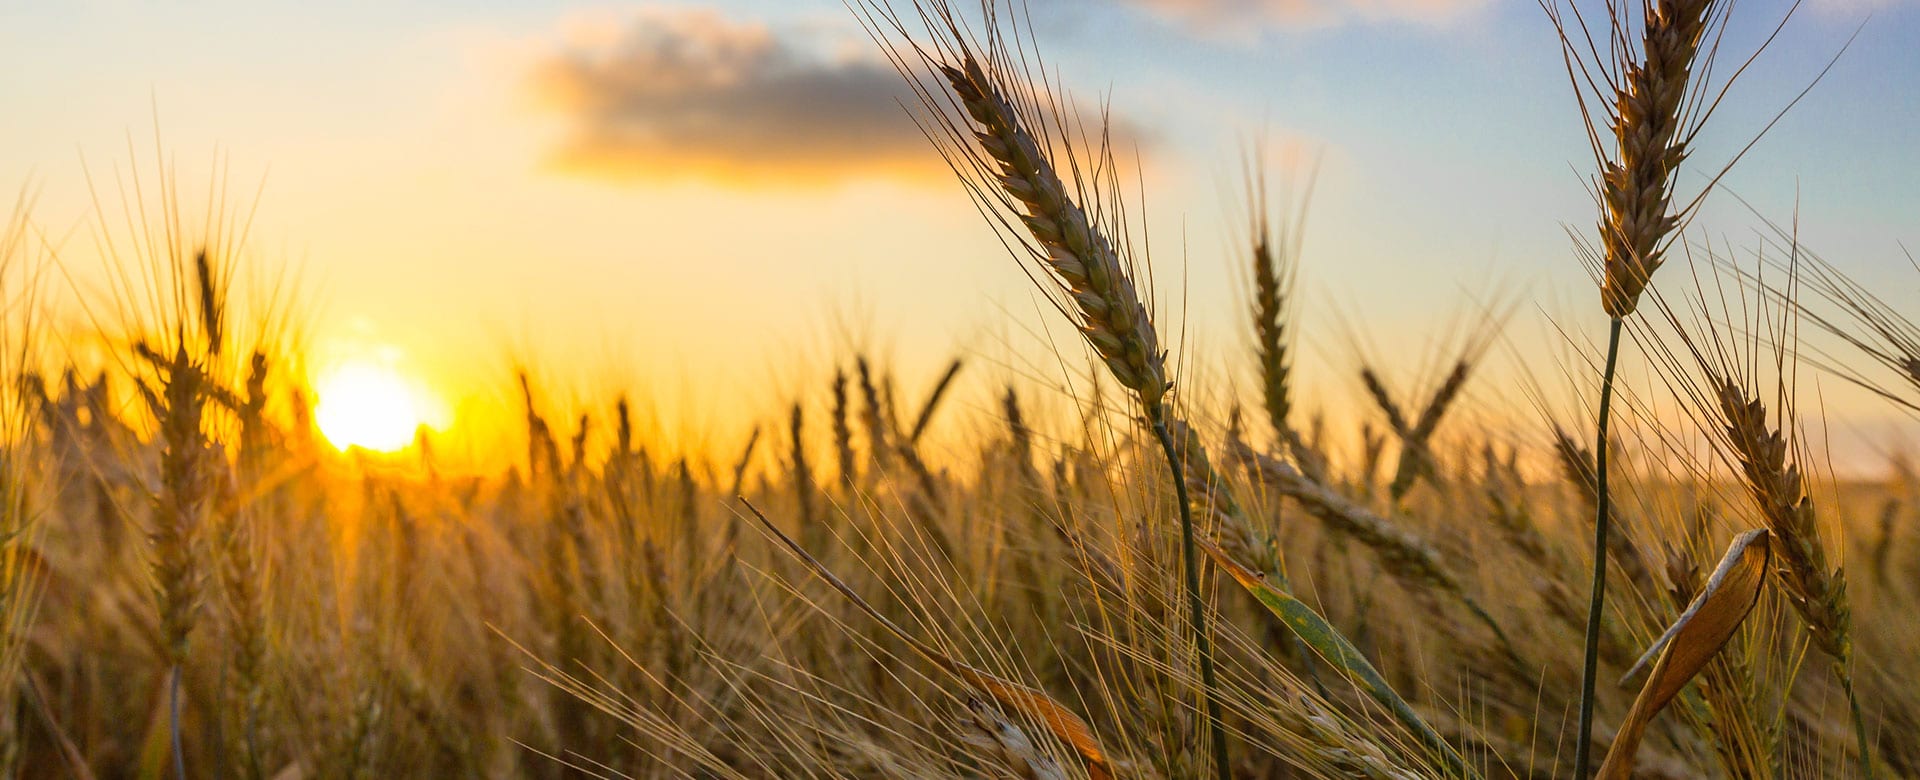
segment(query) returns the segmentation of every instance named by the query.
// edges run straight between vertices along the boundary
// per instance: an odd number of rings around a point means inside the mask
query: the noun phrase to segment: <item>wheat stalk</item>
[[[140,386],[150,411],[160,423],[161,458],[160,489],[152,498],[153,511],[149,539],[154,586],[159,612],[160,635],[170,670],[169,694],[176,776],[185,777],[178,712],[182,672],[189,657],[189,639],[202,601],[205,572],[199,560],[202,532],[211,515],[215,474],[223,468],[204,432],[211,384],[205,360],[189,354],[184,344],[178,345],[171,356],[164,357],[142,344],[140,353],[155,367],[159,387]]]
[[[1247,199],[1252,212],[1251,273],[1254,285],[1251,314],[1262,405],[1275,436],[1307,473],[1321,479],[1327,469],[1322,454],[1309,448],[1291,421],[1294,405],[1292,328],[1304,206],[1299,214],[1275,228],[1266,203],[1266,189],[1259,173],[1249,175]]]
[[[1122,386],[1132,391],[1151,418],[1163,411],[1162,401],[1169,387],[1163,354],[1150,315],[1135,286],[1132,274],[1108,237],[1072,197],[1029,127],[1033,122],[1010,102],[998,76],[991,76],[968,51],[957,64],[939,63],[940,71],[978,129],[975,140],[997,170],[993,174],[999,187],[1011,200],[1011,208],[1034,240],[1037,253],[1068,297],[1083,336]]]
[[[1087,202],[1100,203],[1100,177],[1096,172],[1091,196],[1083,179],[1078,190],[1069,190],[1056,169],[1049,144],[1036,134],[1065,128],[1056,105],[1049,121],[996,36],[986,52],[992,69],[983,65],[945,0],[932,0],[930,7],[918,6],[924,25],[938,36],[937,53],[914,47],[914,57],[941,76],[964,118],[950,116],[942,107],[953,103],[934,98],[901,52],[889,48],[890,56],[929,110],[929,137],[947,139],[941,149],[985,212],[1016,220],[1025,230],[1009,231],[1049,278],[1042,288],[1060,293],[1058,308],[1078,325],[1081,334],[1119,384],[1130,391],[1162,446],[1174,484],[1181,520],[1182,559],[1188,608],[1201,677],[1215,772],[1224,779],[1231,772],[1205,605],[1201,590],[1195,531],[1182,452],[1169,427],[1173,418],[1165,400],[1171,385],[1151,314],[1135,284],[1135,269],[1118,251],[1108,228],[1084,209]],[[869,22],[884,18],[905,37],[906,31],[885,11],[869,7]],[[1079,173],[1069,144],[1065,155]]]
[[[804,534],[810,537],[817,532],[816,525],[813,476],[805,445],[803,406],[796,401],[790,408],[788,432],[789,446],[789,459],[794,490]]]
[[[842,488],[851,491],[857,483],[856,455],[852,441],[849,410],[848,379],[844,370],[836,369],[830,388],[832,401],[831,424],[838,468],[839,483]]]
[[[1775,289],[1758,280],[1767,293],[1750,302],[1743,294],[1736,309],[1723,285],[1711,291],[1720,297],[1716,302],[1703,282],[1688,302],[1698,323],[1690,327],[1671,303],[1656,295],[1656,303],[1681,344],[1678,349],[1659,344],[1656,352],[1667,375],[1722,452],[1737,464],[1741,480],[1772,538],[1775,580],[1808,628],[1814,644],[1828,657],[1849,703],[1862,775],[1874,776],[1873,754],[1855,690],[1853,671],[1853,630],[1845,569],[1831,562],[1802,472],[1802,457],[1791,438],[1798,424],[1793,395],[1799,350],[1797,308],[1791,304],[1801,291],[1797,265],[1789,267],[1787,280]],[[1768,405],[1758,397],[1764,365],[1776,387],[1777,417],[1769,417]]]
[[[1290,257],[1278,257],[1263,217],[1256,225],[1256,238],[1251,252],[1254,283],[1253,320],[1263,405],[1276,437],[1290,443],[1294,436],[1289,420],[1293,405],[1291,379],[1292,366],[1288,334],[1289,314],[1285,305],[1292,300],[1293,265]]]
[[[1765,404],[1749,395],[1737,382],[1723,379],[1716,390],[1718,410],[1725,427],[1726,440],[1735,454],[1745,485],[1773,536],[1779,582],[1792,605],[1808,627],[1815,643],[1832,661],[1834,671],[1853,700],[1852,670],[1853,650],[1851,618],[1844,567],[1832,565],[1820,533],[1812,499],[1805,491],[1799,467],[1789,457],[1790,444],[1784,432],[1769,425]]]
[[[1607,115],[1611,152],[1587,115],[1589,140],[1600,168],[1601,304],[1610,319],[1596,436],[1596,508],[1594,565],[1584,657],[1576,774],[1586,777],[1591,740],[1599,633],[1604,603],[1610,518],[1607,465],[1607,433],[1622,319],[1632,313],[1690,206],[1676,211],[1670,204],[1673,178],[1704,115],[1691,110],[1698,102],[1691,78],[1701,47],[1720,3],[1715,0],[1652,0],[1641,5],[1641,29],[1636,37],[1626,30],[1627,12],[1609,1],[1614,64],[1605,81],[1612,94]],[[1594,81],[1555,5],[1542,0],[1560,33],[1570,79],[1586,105],[1579,73]]]
[[[856,372],[859,388],[863,402],[862,419],[868,438],[870,462],[876,470],[884,472],[893,450],[880,392],[875,382],[871,367],[866,357],[862,355],[856,359]]]
[[[1642,58],[1636,61],[1622,47],[1609,116],[1613,154],[1602,158],[1600,184],[1603,215],[1599,228],[1603,249],[1602,306],[1610,317],[1621,318],[1633,312],[1654,271],[1661,265],[1666,244],[1682,222],[1686,211],[1671,208],[1674,174],[1687,155],[1694,128],[1688,127],[1694,92],[1691,76],[1718,5],[1714,0],[1659,0],[1645,4],[1638,45]],[[1616,10],[1616,27],[1622,22]]]

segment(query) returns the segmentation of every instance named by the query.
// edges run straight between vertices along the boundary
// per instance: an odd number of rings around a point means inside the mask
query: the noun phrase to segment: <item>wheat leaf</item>
[[[1756,604],[1765,582],[1770,560],[1769,533],[1764,529],[1753,529],[1735,538],[1703,589],[1683,613],[1656,642],[1628,674],[1629,679],[1644,666],[1648,657],[1658,654],[1646,681],[1614,738],[1597,776],[1598,780],[1623,780],[1631,776],[1637,747],[1653,718],[1683,689],[1732,636]]]
[[[1458,777],[1475,777],[1458,753],[1424,722],[1405,700],[1399,696],[1359,650],[1334,626],[1310,607],[1262,574],[1236,561],[1219,546],[1205,540],[1198,542],[1209,556],[1303,641],[1366,693],[1384,706],[1433,753],[1445,762],[1451,774]]]

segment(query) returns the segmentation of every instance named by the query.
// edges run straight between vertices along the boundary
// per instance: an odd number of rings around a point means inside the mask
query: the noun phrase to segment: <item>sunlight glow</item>
[[[316,385],[317,404],[314,411],[315,422],[329,442],[343,450],[355,447],[378,452],[393,452],[409,446],[425,419],[426,411],[421,393],[392,368],[374,363],[356,362],[342,365],[326,375]]]

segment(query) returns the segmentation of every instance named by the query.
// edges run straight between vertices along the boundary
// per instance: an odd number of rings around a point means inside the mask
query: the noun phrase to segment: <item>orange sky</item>
[[[35,194],[34,220],[85,292],[100,278],[87,173],[118,219],[115,177],[139,168],[153,181],[156,131],[188,204],[203,203],[208,173],[223,155],[231,190],[250,195],[263,180],[248,261],[259,269],[296,268],[314,365],[372,355],[399,365],[443,398],[455,425],[503,418],[514,360],[528,360],[560,398],[603,400],[622,390],[649,400],[679,427],[735,438],[751,416],[772,419],[801,383],[823,383],[834,351],[854,343],[896,359],[907,387],[920,387],[955,352],[976,357],[969,378],[984,388],[1022,375],[1057,383],[1060,371],[1040,330],[1058,324],[898,107],[899,82],[839,3],[742,2],[622,8],[261,4],[186,10],[80,3],[20,12],[0,29],[0,68],[36,76],[0,86],[11,119],[0,135],[0,180]],[[1066,85],[1090,105],[1108,99],[1139,145],[1162,315],[1191,337],[1170,341],[1217,373],[1241,353],[1239,159],[1250,138],[1320,161],[1305,250],[1302,371],[1309,402],[1342,407],[1354,394],[1356,335],[1382,363],[1402,363],[1442,342],[1463,311],[1503,293],[1521,301],[1497,357],[1563,355],[1561,330],[1597,334],[1597,308],[1565,235],[1594,219],[1578,171],[1590,166],[1555,44],[1532,2],[1249,4],[1251,24],[1222,24],[1231,3],[1143,0],[1041,11],[1037,31]],[[1920,185],[1885,159],[1913,161],[1914,106],[1882,99],[1897,84],[1920,84],[1920,61],[1899,43],[1916,24],[1910,3],[1882,7],[1842,65],[1727,180],[1771,215],[1799,214],[1812,242],[1876,280],[1912,284],[1898,247],[1920,206]],[[1719,117],[1701,158],[1725,158],[1822,65],[1864,15],[1830,2],[1808,12]],[[1821,386],[1847,423],[1877,439],[1885,424],[1846,390]],[[1749,246],[1754,220],[1731,203],[1708,209],[1718,239]],[[1491,382],[1477,400],[1486,410],[1526,410],[1511,382]],[[91,329],[63,288],[56,320],[71,334]],[[1062,334],[1066,362],[1079,363],[1079,347]]]

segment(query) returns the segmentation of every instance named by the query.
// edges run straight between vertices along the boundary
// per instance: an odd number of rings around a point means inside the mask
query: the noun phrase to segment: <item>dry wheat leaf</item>
[[[1657,655],[1648,678],[1618,730],[1597,778],[1601,780],[1625,779],[1631,775],[1636,748],[1651,721],[1711,659],[1732,636],[1756,604],[1764,584],[1770,560],[1769,533],[1764,529],[1754,529],[1735,537],[1705,587],[1670,628],[1649,649],[1628,673],[1628,680]]]

